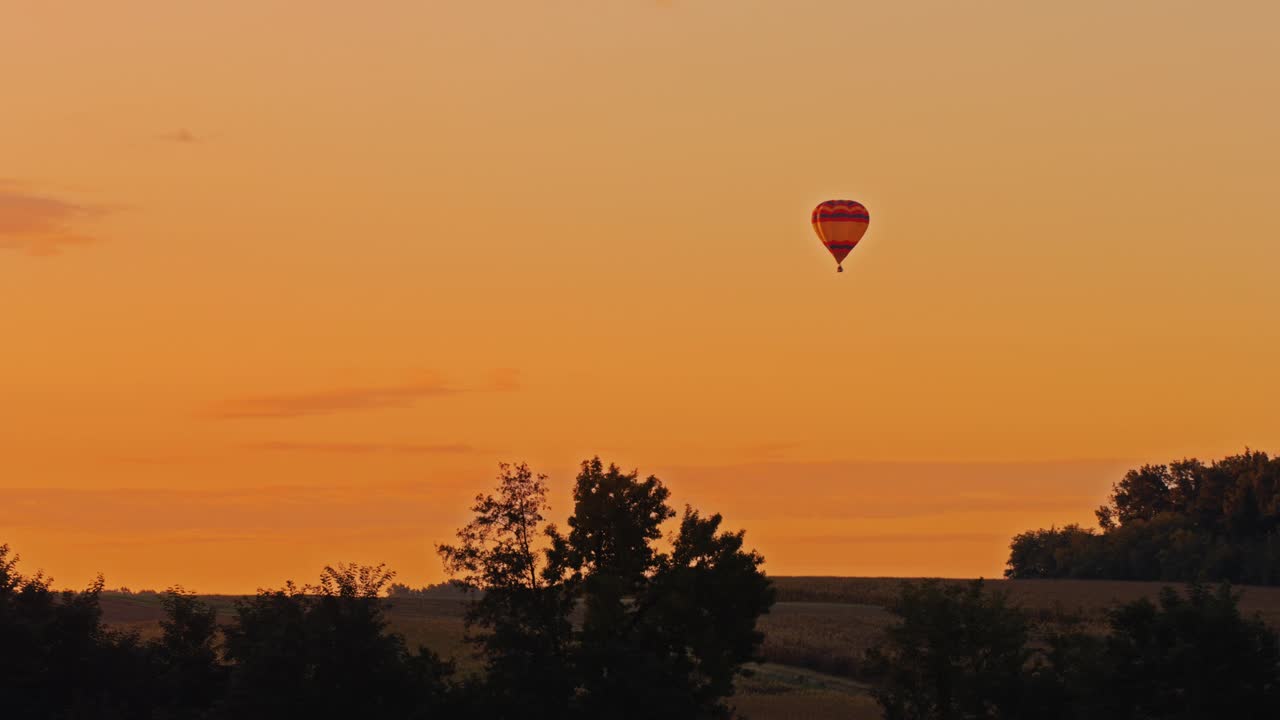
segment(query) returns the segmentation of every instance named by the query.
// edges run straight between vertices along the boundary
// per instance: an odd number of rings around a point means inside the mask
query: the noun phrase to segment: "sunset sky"
[[[1268,2],[846,2],[811,0],[236,2],[0,0],[0,540],[69,587],[105,572],[108,585],[235,592],[313,578],[325,562],[389,562],[410,585],[444,579],[431,547],[466,521],[470,497],[490,486],[499,460],[524,460],[552,477],[554,518],[562,522],[575,463],[591,455],[664,478],[676,502],[723,513],[766,557],[771,574],[998,576],[1013,532],[1091,518],[1111,483],[1133,464],[1280,447],[1280,216],[1275,195],[1280,186],[1280,4]],[[870,231],[839,274],[809,226],[809,210],[824,198],[856,198],[871,210]]]

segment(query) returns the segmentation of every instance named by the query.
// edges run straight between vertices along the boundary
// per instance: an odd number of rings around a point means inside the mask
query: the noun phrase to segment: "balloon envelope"
[[[835,259],[841,271],[840,264],[859,242],[867,230],[869,223],[869,213],[863,204],[850,200],[829,200],[821,203],[814,209],[811,220],[815,231],[822,242]]]

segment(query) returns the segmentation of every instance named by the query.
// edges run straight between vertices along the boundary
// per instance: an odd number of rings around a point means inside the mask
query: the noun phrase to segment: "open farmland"
[[[861,671],[864,651],[877,643],[894,617],[883,608],[893,599],[902,578],[775,577],[779,600],[770,613],[762,618],[764,664],[753,666],[751,676],[741,680],[734,702],[744,715],[755,718],[831,718],[872,719],[880,716]],[[1077,620],[1100,625],[1110,605],[1143,597],[1156,597],[1164,583],[1057,580],[988,580],[992,588],[1006,591],[1043,625]],[[479,664],[464,641],[464,601],[453,598],[395,598],[388,615],[393,629],[405,636],[411,646],[423,644],[443,656],[453,658],[462,673],[479,672]],[[105,594],[102,603],[107,623],[148,636],[158,634],[162,614],[157,595]],[[1243,587],[1242,612],[1261,615],[1272,627],[1280,627],[1280,588]],[[208,596],[203,599],[216,607],[221,622],[230,622],[234,615],[234,596]]]
[[[1182,587],[1179,583],[1091,580],[998,580],[985,580],[990,589],[1009,593],[1014,603],[1030,610],[1035,617],[1048,620],[1074,616],[1087,621],[1103,620],[1107,608],[1117,603],[1128,602],[1141,597],[1155,598],[1164,586]],[[798,577],[773,577],[780,602],[850,604],[884,607],[892,600],[902,582],[920,580],[918,578]],[[1280,628],[1280,587],[1247,586],[1236,588],[1242,595],[1240,610],[1247,615],[1259,614],[1270,626]],[[943,582],[967,583],[972,581],[956,579]]]

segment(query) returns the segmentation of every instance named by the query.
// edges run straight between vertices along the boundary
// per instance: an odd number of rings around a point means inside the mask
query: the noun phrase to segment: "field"
[[[745,716],[760,720],[796,718],[868,720],[881,717],[859,673],[864,651],[880,640],[882,631],[894,618],[883,608],[893,598],[902,578],[776,577],[779,601],[762,621],[765,662],[752,667],[752,675],[742,680],[733,702]],[[1131,582],[1055,580],[991,580],[990,588],[1008,592],[1015,602],[1031,611],[1042,626],[1067,621],[1100,624],[1109,605],[1142,597],[1154,597],[1164,584]],[[424,644],[444,656],[453,657],[463,673],[479,669],[463,638],[463,602],[456,599],[397,598],[388,613],[394,629],[404,635],[411,645]],[[107,622],[149,636],[157,633],[161,612],[155,595],[104,595],[103,606]],[[1242,610],[1247,615],[1258,614],[1274,627],[1280,627],[1280,588],[1243,587]],[[231,621],[235,597],[213,596],[204,598],[218,609],[221,620]]]

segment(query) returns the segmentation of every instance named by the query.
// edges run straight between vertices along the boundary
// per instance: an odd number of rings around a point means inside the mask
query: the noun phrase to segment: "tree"
[[[1049,578],[1078,576],[1090,568],[1096,537],[1093,531],[1071,524],[1060,529],[1034,530],[1013,537],[1010,548],[1010,557],[1005,576],[1012,578]]]
[[[103,623],[99,597],[105,583],[100,575],[85,591],[53,591],[51,578],[42,575],[26,576],[17,571],[19,558],[12,554],[8,545],[0,545],[0,693],[7,718],[100,718],[106,720],[149,716],[153,705],[147,686],[151,673],[146,650],[135,634],[110,631]]]
[[[215,609],[179,587],[172,587],[160,597],[166,618],[161,621],[162,636],[149,645],[155,665],[155,693],[158,703],[169,716],[192,717],[213,707],[226,690],[227,668],[221,664],[216,647],[218,628]]]
[[[1108,617],[1111,631],[1106,643],[1104,686],[1092,694],[1108,706],[1094,717],[1227,718],[1252,719],[1273,718],[1280,714],[1280,645],[1275,634],[1258,619],[1244,619],[1238,611],[1238,598],[1225,583],[1212,593],[1205,585],[1188,585],[1185,597],[1169,587],[1161,592],[1158,605],[1144,598],[1113,609]]]
[[[760,567],[764,557],[745,549],[744,532],[721,532],[722,517],[718,514],[705,518],[686,506],[670,555],[664,555],[652,578],[637,600],[635,613],[630,620],[642,642],[661,662],[656,665],[660,671],[644,679],[666,692],[652,694],[652,700],[637,704],[654,712],[635,711],[629,717],[729,717],[730,709],[723,700],[734,693],[734,681],[745,662],[758,660],[763,634],[756,629],[758,618],[770,610],[776,594]]]
[[[1109,609],[1105,635],[1078,624],[1031,638],[1031,618],[1001,593],[988,593],[980,580],[966,585],[933,580],[904,584],[890,609],[900,620],[888,629],[886,644],[869,652],[870,667],[882,677],[874,693],[889,720],[1011,719],[1028,720],[1198,720],[1204,718],[1258,719],[1280,717],[1280,638],[1259,619],[1240,616],[1237,596],[1224,584],[1215,593],[1200,584],[1189,584],[1184,595],[1165,587],[1156,603],[1144,598]]]
[[[1280,584],[1280,460],[1250,449],[1207,465],[1191,458],[1164,465],[1146,465],[1128,472],[1113,488],[1109,503],[1095,511],[1102,533],[1093,533],[1074,526],[1023,533],[1012,540],[1007,577],[1075,577],[1173,581],[1226,580],[1239,583]]]
[[[720,515],[705,518],[688,508],[667,554],[659,550],[663,523],[675,515],[667,504],[669,492],[655,476],[644,479],[594,458],[583,463],[574,488],[574,507],[567,535],[544,523],[546,483],[523,466],[502,466],[497,494],[477,497],[474,520],[458,532],[459,544],[439,547],[447,568],[480,591],[467,619],[482,632],[475,637],[488,664],[491,696],[525,701],[520,717],[683,718],[728,716],[724,702],[743,663],[755,657],[762,637],[755,629],[756,619],[772,605],[773,594],[757,553],[744,550],[744,534],[722,532]],[[576,632],[569,620],[572,609],[581,607],[581,622]],[[544,537],[545,547],[539,553],[530,539]],[[529,678],[537,679],[543,694],[538,696]]]
[[[447,571],[476,593],[465,617],[470,639],[479,648],[486,664],[486,685],[475,697],[485,705],[484,713],[494,717],[561,717],[567,713],[576,683],[568,652],[572,629],[569,618],[575,602],[563,580],[564,566],[543,559],[547,552],[537,546],[540,537],[558,538],[555,528],[544,524],[547,508],[545,475],[534,475],[526,465],[501,465],[496,494],[478,494],[472,508],[473,520],[457,532],[458,543],[437,546]]]
[[[1115,510],[1114,515],[1120,524],[1138,520],[1149,520],[1158,514],[1172,509],[1171,494],[1171,478],[1169,467],[1165,465],[1145,465],[1136,470],[1130,470],[1119,483],[1113,486],[1111,505]]]
[[[236,603],[236,623],[224,629],[226,656],[233,663],[227,705],[228,714],[249,719],[278,717],[347,718],[380,715],[408,718],[425,718],[448,712],[447,679],[453,668],[422,647],[410,653],[402,636],[388,632],[381,593],[394,575],[382,566],[326,566],[319,585],[299,588],[290,582],[281,590],[260,590],[255,597]]]
[[[1005,718],[1034,717],[1025,669],[1032,655],[1027,646],[1029,623],[1025,614],[1009,604],[1005,593],[987,593],[981,580],[964,585],[928,580],[918,583],[904,583],[890,610],[900,620],[887,630],[887,643],[869,654],[870,666],[882,675],[882,683],[873,691],[888,720],[946,720],[964,718]]]
[[[564,563],[581,577],[590,577],[594,583],[616,583],[618,592],[630,595],[640,586],[659,561],[659,554],[651,545],[662,537],[661,524],[676,514],[666,503],[670,493],[658,478],[651,476],[641,481],[637,471],[625,474],[615,465],[604,466],[599,457],[583,462],[574,487],[574,512],[568,523],[571,530],[564,546],[569,550]]]
[[[581,598],[584,614],[576,652],[582,677],[581,708],[587,717],[710,717],[729,713],[722,700],[733,693],[733,679],[743,663],[755,658],[762,637],[755,629],[756,619],[771,606],[774,594],[759,567],[763,560],[757,553],[743,550],[743,534],[720,532],[721,516],[704,517],[687,507],[669,553],[660,553],[654,545],[662,536],[661,524],[676,514],[666,503],[670,493],[657,477],[640,478],[637,471],[626,473],[595,458],[583,462],[574,487],[574,506],[568,538],[555,537],[553,557],[563,557],[563,563],[572,573],[572,584]]]
[[[583,462],[573,490],[574,510],[568,522],[571,531],[566,538],[553,533],[552,562],[565,568],[572,574],[568,586],[583,602],[583,618],[575,654],[584,690],[583,701],[589,714],[612,718],[629,708],[634,709],[637,698],[628,696],[626,688],[641,687],[638,676],[649,654],[635,645],[634,599],[662,559],[651,544],[662,537],[661,524],[675,513],[665,504],[670,493],[655,476],[640,480],[637,472],[624,473],[612,464],[606,469],[599,458]]]

